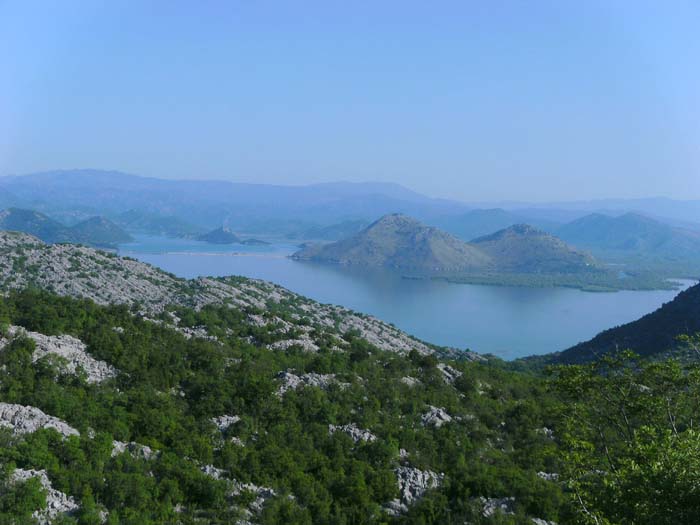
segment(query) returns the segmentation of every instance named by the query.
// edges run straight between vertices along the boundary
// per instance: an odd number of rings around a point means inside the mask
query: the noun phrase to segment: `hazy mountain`
[[[444,230],[466,241],[470,241],[475,238],[490,234],[516,224],[529,224],[548,231],[554,231],[560,224],[554,221],[531,217],[499,208],[479,209],[469,211],[463,214],[444,218],[436,223]]]
[[[355,236],[331,244],[307,246],[295,254],[295,258],[349,265],[378,266],[419,270],[432,273],[462,273],[487,271],[527,273],[564,273],[587,272],[596,268],[596,262],[590,255],[571,249],[560,239],[527,225],[516,225],[477,239],[471,243],[466,243],[439,229],[426,226],[414,219],[403,215],[394,214],[383,217]]]
[[[317,226],[309,228],[298,234],[290,235],[290,238],[297,238],[321,240],[334,241],[349,237],[360,232],[363,229],[367,227],[368,222],[363,220],[349,220],[327,226]]]
[[[96,214],[114,216],[132,210],[162,216],[173,216],[211,229],[225,222],[238,230],[262,232],[261,227],[267,224],[280,225],[291,219],[300,224],[326,226],[347,220],[364,220],[394,212],[406,213],[424,218],[466,211],[466,205],[457,202],[426,197],[396,184],[384,183],[332,183],[301,186],[285,186],[200,180],[167,180],[134,176],[112,171],[90,170],[68,170],[0,178],[0,188],[12,193],[25,206],[50,214],[62,210],[88,207]],[[248,227],[256,226],[257,230]],[[263,230],[272,233],[280,232]]]
[[[65,226],[43,214],[36,211],[16,208],[11,208],[0,211],[0,230],[18,231],[31,234],[49,243],[62,242],[68,242],[69,235],[68,230]]]
[[[681,258],[696,257],[700,256],[700,233],[668,225],[651,218],[633,213],[627,213],[616,217],[600,214],[591,214],[563,226],[558,231],[559,237],[576,246],[601,252],[606,251],[642,255]]]
[[[97,246],[112,247],[133,240],[131,236],[113,222],[103,217],[92,217],[73,226],[68,229],[72,242]]]
[[[120,243],[131,241],[131,237],[118,226],[104,217],[93,217],[70,227],[64,225],[37,211],[14,208],[0,211],[0,229],[29,233],[48,243],[75,243],[105,247],[113,247]]]
[[[471,244],[477,247],[490,256],[495,262],[498,268],[503,271],[546,273],[554,272],[561,273],[571,273],[594,270],[597,264],[593,257],[587,253],[574,250],[559,238],[525,224],[518,224],[499,231],[493,234],[475,239]]]
[[[116,224],[129,231],[136,232],[173,237],[190,237],[198,235],[202,233],[202,228],[191,224],[174,215],[165,216],[132,209],[118,215],[113,219]]]
[[[548,357],[552,362],[573,363],[591,361],[607,353],[628,349],[644,356],[661,355],[679,347],[677,336],[685,334],[691,335],[700,332],[700,285],[695,285],[682,292],[673,300],[665,304],[655,311],[633,322],[603,331],[592,339],[581,343],[560,353]]]
[[[215,244],[229,244],[240,243],[241,239],[232,231],[226,227],[220,227],[205,234],[198,236],[197,240]]]
[[[463,271],[468,269],[483,268],[491,265],[490,257],[478,249],[436,228],[425,226],[415,219],[399,214],[393,214],[382,217],[355,236],[331,244],[308,246],[293,255],[297,259],[321,261],[347,265],[379,266],[433,273]]]

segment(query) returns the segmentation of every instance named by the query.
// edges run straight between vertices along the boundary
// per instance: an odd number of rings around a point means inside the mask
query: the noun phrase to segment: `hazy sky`
[[[470,200],[526,199],[537,200],[664,195],[700,199],[700,1],[504,1],[273,1],[57,1],[0,0],[0,174],[18,174],[56,168],[88,167],[114,169],[158,177],[211,178],[291,184],[336,180],[377,180],[398,182],[427,194]]]

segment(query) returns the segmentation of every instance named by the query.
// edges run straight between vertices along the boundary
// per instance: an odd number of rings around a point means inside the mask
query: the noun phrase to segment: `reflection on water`
[[[292,260],[285,257],[297,249],[292,243],[276,243],[268,246],[214,245],[195,241],[139,236],[136,241],[122,246],[120,252],[160,267],[181,277],[240,275],[268,280],[324,303],[338,304],[379,317],[420,338],[433,343],[493,353],[507,359],[561,350],[593,336],[601,330],[631,321],[655,309],[675,296],[678,291],[626,291],[614,293],[592,293],[566,288],[527,288],[456,284],[439,281],[405,279],[389,271],[341,267]]]

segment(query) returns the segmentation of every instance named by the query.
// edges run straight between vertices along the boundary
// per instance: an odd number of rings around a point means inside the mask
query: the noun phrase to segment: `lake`
[[[339,267],[291,260],[287,256],[298,249],[293,243],[276,242],[268,246],[216,245],[195,241],[135,235],[135,241],[121,246],[118,252],[149,263],[182,277],[238,275],[268,280],[323,303],[339,304],[357,311],[371,314],[425,341],[485,353],[492,353],[506,359],[561,350],[592,337],[602,330],[637,319],[674,298],[678,291],[624,291],[612,293],[595,293],[565,288],[533,288],[456,284],[439,281],[405,279],[388,271]],[[683,282],[684,288],[693,283]]]

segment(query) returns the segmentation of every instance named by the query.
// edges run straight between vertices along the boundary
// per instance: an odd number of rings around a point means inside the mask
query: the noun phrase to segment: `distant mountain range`
[[[11,208],[0,211],[0,229],[5,230],[18,231],[31,234],[48,243],[74,243],[100,247],[114,248],[118,244],[128,242],[132,240],[131,236],[114,223],[103,217],[93,217],[69,227],[62,224],[37,211],[15,208]]]
[[[354,236],[331,244],[307,246],[294,255],[295,259],[317,261],[348,265],[388,267],[434,274],[457,274],[462,272],[485,271],[574,273],[593,269],[597,265],[590,255],[570,249],[565,243],[551,235],[526,225],[511,226],[494,234],[467,243],[437,228],[425,226],[415,219],[399,214],[394,214],[383,217]]]
[[[636,213],[628,213],[615,217],[599,214],[591,214],[560,227],[557,232],[561,238],[578,247],[600,253],[608,252],[672,258],[687,258],[700,257],[700,233],[686,229],[675,227]]]
[[[700,201],[675,201],[668,199],[607,200],[532,204],[515,202],[491,203],[467,203],[427,197],[396,184],[382,183],[332,183],[301,186],[285,186],[214,181],[156,179],[103,170],[64,170],[0,178],[0,205],[37,210],[65,225],[75,225],[96,215],[108,218],[124,231],[176,237],[196,238],[224,224],[247,235],[281,239],[335,241],[354,235],[381,216],[397,213],[413,217],[467,242],[519,224],[527,224],[560,238],[571,246],[590,252],[601,262],[618,264],[626,273],[645,272],[667,277],[700,277]]]
[[[131,210],[162,217],[175,216],[206,231],[226,223],[238,231],[285,234],[317,226],[327,226],[349,220],[361,219],[367,221],[390,212],[403,212],[422,217],[467,211],[468,207],[458,202],[426,197],[396,184],[384,183],[331,183],[302,186],[284,186],[199,180],[167,180],[135,176],[113,171],[91,170],[63,170],[20,176],[0,177],[0,203],[4,195],[10,205],[35,209],[49,215],[65,210],[81,209],[94,215],[102,215],[114,218]]]

